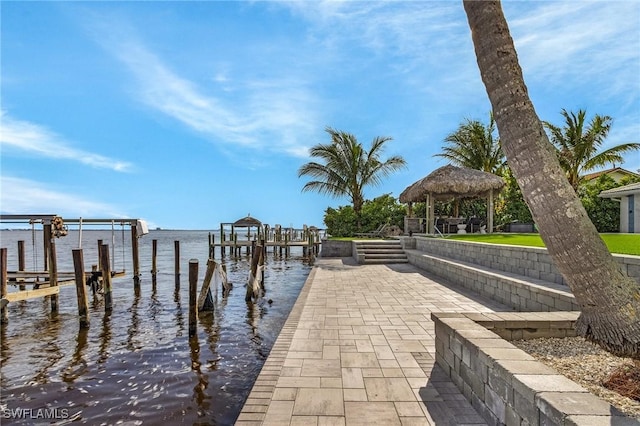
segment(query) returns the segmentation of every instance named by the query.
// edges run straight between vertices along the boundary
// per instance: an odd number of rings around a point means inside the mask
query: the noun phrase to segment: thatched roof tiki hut
[[[426,201],[427,207],[426,220],[428,233],[433,235],[435,218],[434,205],[436,200],[446,201],[461,198],[487,198],[487,232],[493,232],[493,198],[506,185],[502,178],[493,174],[473,169],[447,165],[434,171],[429,175],[406,188],[399,196],[400,202],[409,204],[409,214],[411,215],[412,203]]]

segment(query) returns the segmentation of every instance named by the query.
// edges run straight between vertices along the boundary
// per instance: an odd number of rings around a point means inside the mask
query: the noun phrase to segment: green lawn
[[[497,233],[493,234],[458,234],[447,237],[449,239],[455,239],[489,243],[541,247],[545,246],[539,235],[539,234]],[[601,236],[611,253],[636,255],[640,256],[640,234],[601,234]]]

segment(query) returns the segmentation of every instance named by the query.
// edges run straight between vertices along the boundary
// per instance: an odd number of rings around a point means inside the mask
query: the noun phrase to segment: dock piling
[[[103,289],[105,306],[105,312],[112,312],[112,296],[111,275],[109,253],[109,246],[106,244],[102,244],[100,248],[101,269],[103,285]]]
[[[131,243],[132,253],[133,273],[134,287],[134,291],[139,291],[140,281],[140,271],[139,250],[137,226],[131,226]],[[123,269],[124,271],[124,264]]]
[[[2,299],[0,313],[0,324],[8,324],[8,312],[7,305],[5,302],[5,297],[8,293],[7,272],[7,248],[0,248],[0,299]]]
[[[158,247],[158,243],[157,239],[153,239],[152,242],[152,268],[150,272],[154,278],[157,274],[157,259]]]
[[[25,261],[25,242],[24,240],[20,240],[19,242],[18,240],[18,271],[22,272],[26,270]],[[19,284],[19,290],[26,290],[26,286],[23,284]]]
[[[57,261],[54,237],[52,231],[52,225],[50,223],[44,225],[44,240],[49,241],[47,255],[49,266],[49,287],[54,287],[58,286],[57,265]],[[51,294],[51,312],[58,312],[58,294],[56,293]]]
[[[198,259],[191,259],[189,262],[189,338],[196,336],[197,332],[198,309],[197,308],[197,290],[198,268]]]
[[[175,288],[178,289],[180,288],[180,243],[177,239],[174,242],[174,251],[175,257],[174,261],[175,281]]]
[[[88,328],[90,324],[88,302],[86,291],[86,282],[84,270],[83,252],[82,249],[73,249],[72,253],[74,265],[76,293],[78,306],[79,324],[80,328]]]

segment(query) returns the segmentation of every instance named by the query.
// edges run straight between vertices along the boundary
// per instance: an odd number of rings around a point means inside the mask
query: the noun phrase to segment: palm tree
[[[618,264],[609,252],[564,173],[551,143],[529,97],[512,39],[499,1],[464,0],[464,7],[467,15],[480,72],[494,112],[503,148],[511,169],[519,184],[547,249],[555,264],[566,280],[581,308],[581,313],[576,325],[576,332],[615,354],[640,359],[640,287],[634,279],[622,273]]]
[[[310,148],[310,155],[323,161],[303,164],[298,171],[298,176],[311,176],[314,180],[307,182],[301,191],[314,191],[336,197],[348,196],[351,200],[359,229],[362,206],[365,201],[363,191],[365,186],[381,184],[382,178],[406,166],[405,160],[400,156],[393,156],[382,162],[380,158],[385,143],[393,139],[389,137],[377,137],[373,139],[369,152],[365,150],[354,135],[328,127],[324,130],[331,136],[331,142],[327,144],[319,144]]]
[[[455,165],[479,170],[500,175],[505,164],[504,155],[500,146],[500,142],[499,138],[494,138],[494,134],[496,129],[494,117],[490,113],[490,120],[487,126],[477,120],[472,120],[468,119],[459,126],[458,130],[448,135],[445,139],[446,144],[443,148],[443,153],[434,155],[445,158]]]
[[[572,187],[577,191],[581,179],[581,175],[597,168],[611,164],[625,162],[621,154],[640,149],[640,143],[628,143],[614,146],[601,152],[597,152],[606,138],[612,126],[612,117],[595,115],[587,125],[585,118],[586,114],[585,110],[579,110],[577,114],[562,109],[561,113],[565,120],[565,126],[561,128],[548,122],[543,122],[550,135],[550,139],[556,148],[559,161],[567,176]]]

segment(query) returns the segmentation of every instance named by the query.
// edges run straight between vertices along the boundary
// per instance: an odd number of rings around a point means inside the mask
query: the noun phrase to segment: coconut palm
[[[318,158],[322,162],[310,162],[301,166],[298,171],[298,177],[309,176],[315,179],[305,184],[302,191],[314,191],[336,197],[348,196],[351,200],[359,229],[362,206],[365,200],[363,191],[366,186],[380,184],[383,178],[406,166],[405,160],[400,156],[393,156],[383,161],[380,157],[384,148],[384,144],[393,139],[389,137],[378,137],[374,138],[368,151],[364,149],[355,136],[346,132],[327,127],[325,131],[331,136],[331,142],[327,144],[318,144],[309,149],[311,157]]]
[[[556,148],[559,161],[566,174],[572,187],[577,191],[582,175],[597,168],[611,164],[624,162],[622,154],[631,151],[640,149],[640,143],[628,143],[614,146],[598,153],[612,126],[612,117],[595,115],[588,124],[586,120],[586,112],[580,109],[577,114],[562,109],[561,113],[565,120],[565,124],[562,128],[547,122],[542,122],[549,133],[550,140]]]
[[[505,164],[504,155],[500,146],[499,138],[494,137],[496,128],[493,114],[490,114],[490,120],[487,126],[477,120],[466,119],[456,131],[448,135],[445,139],[446,144],[443,148],[443,153],[434,155],[440,157],[445,158],[455,165],[483,171],[496,174],[500,174]]]
[[[640,287],[634,279],[622,273],[617,262],[609,252],[560,166],[558,159],[528,94],[513,42],[499,1],[463,0],[470,28],[480,73],[494,112],[501,139],[501,143],[511,170],[516,178],[549,253],[558,269],[564,277],[582,310],[576,325],[576,331],[587,339],[596,343],[615,354],[640,359]]]

